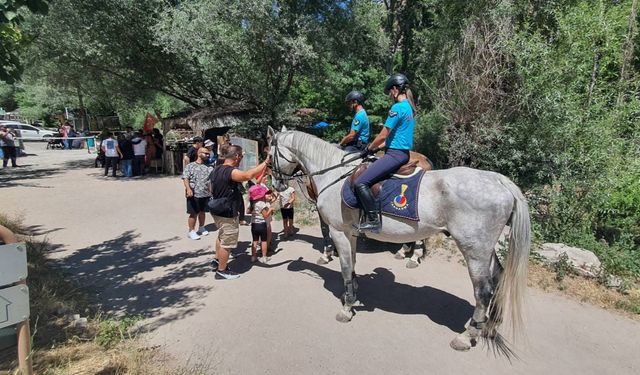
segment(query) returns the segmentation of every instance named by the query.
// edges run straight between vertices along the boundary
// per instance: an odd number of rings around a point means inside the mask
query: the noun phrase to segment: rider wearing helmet
[[[369,140],[370,128],[369,121],[365,110],[363,106],[365,99],[363,93],[353,90],[346,96],[345,101],[350,110],[355,113],[354,117],[351,124],[350,132],[339,142],[339,146],[343,147],[348,152],[357,152],[364,151],[366,148]]]
[[[409,161],[409,152],[413,146],[413,138],[416,110],[413,100],[413,96],[409,88],[409,81],[405,75],[396,73],[387,80],[384,91],[390,98],[393,103],[383,128],[362,154],[366,155],[384,144],[385,155],[370,165],[368,169],[355,180],[355,193],[361,206],[365,213],[365,221],[356,227],[360,230],[378,230],[380,226],[379,207],[371,191],[371,186],[393,174],[401,166]]]

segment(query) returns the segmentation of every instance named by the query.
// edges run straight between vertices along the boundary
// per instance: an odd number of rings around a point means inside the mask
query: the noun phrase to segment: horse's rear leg
[[[353,316],[352,306],[357,302],[357,283],[355,279],[355,271],[354,273],[356,244],[357,238],[348,233],[340,232],[331,228],[331,236],[338,252],[345,289],[342,299],[343,306],[340,312],[336,315],[336,319],[341,322],[349,322]]]
[[[487,312],[496,289],[497,284],[501,271],[501,267],[495,254],[492,250],[488,256],[479,256],[474,253],[473,258],[463,251],[468,267],[469,272],[474,289],[474,295],[476,302],[475,310],[472,317],[466,326],[466,330],[455,338],[450,344],[453,349],[465,351],[476,345],[478,339],[488,319]]]

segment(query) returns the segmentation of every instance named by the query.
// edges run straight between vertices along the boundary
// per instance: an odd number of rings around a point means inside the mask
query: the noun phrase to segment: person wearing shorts
[[[279,196],[280,202],[281,211],[283,222],[283,233],[286,237],[294,235],[295,231],[293,224],[294,210],[293,205],[295,201],[295,189],[292,187],[288,187],[287,189],[281,192]]]
[[[268,159],[257,166],[246,171],[239,170],[238,167],[244,155],[241,146],[228,144],[220,147],[220,159],[224,160],[222,164],[215,168],[210,177],[213,199],[227,199],[231,206],[228,210],[229,215],[213,215],[214,222],[218,228],[218,237],[216,241],[216,258],[212,263],[216,270],[216,279],[237,279],[240,275],[230,270],[227,264],[231,250],[237,246],[239,231],[239,220],[238,213],[241,196],[239,184],[250,180],[264,173],[267,167]]]
[[[182,178],[185,189],[187,213],[189,215],[188,222],[188,236],[193,240],[199,240],[202,236],[209,235],[204,226],[208,200],[211,195],[209,183],[209,178],[213,168],[204,164],[209,157],[209,150],[203,147],[198,150],[196,161],[189,163],[184,169]],[[195,230],[196,218],[199,223],[199,227],[198,231]]]
[[[262,253],[261,262],[266,264],[269,260],[268,256],[269,238],[269,224],[268,222],[273,212],[273,211],[267,197],[270,192],[269,189],[262,185],[254,185],[249,190],[250,200],[252,203],[251,212],[252,210],[251,223],[252,242],[251,251],[251,261],[255,263],[258,259],[257,254],[257,246],[260,241],[261,244],[260,248]]]

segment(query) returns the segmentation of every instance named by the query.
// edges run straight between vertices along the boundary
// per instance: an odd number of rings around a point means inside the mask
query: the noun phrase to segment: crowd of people
[[[108,177],[110,169],[113,177],[117,176],[116,171],[120,170],[123,177],[131,177],[145,175],[153,160],[161,160],[164,150],[164,139],[159,129],[154,129],[150,132],[144,133],[140,131],[134,131],[132,127],[127,127],[124,132],[119,133],[116,137],[113,133],[107,131],[103,132],[100,136],[99,152],[95,162],[96,168],[100,163],[104,169],[104,175]]]
[[[245,171],[238,169],[244,154],[241,146],[228,144],[221,145],[217,164],[211,162],[211,149],[204,140],[196,136],[193,146],[187,154],[190,161],[184,168],[182,178],[185,189],[188,231],[188,237],[193,240],[198,240],[210,233],[205,229],[206,211],[211,213],[219,235],[216,241],[216,259],[214,263],[217,279],[234,279],[240,277],[227,266],[230,252],[237,246],[240,226],[246,213],[251,215],[250,223],[252,240],[251,251],[251,262],[269,263],[269,252],[273,242],[272,228],[271,223],[276,204],[280,201],[281,213],[286,224],[282,235],[291,236],[296,232],[293,223],[293,206],[295,199],[295,190],[290,188],[279,194],[269,187],[269,177],[266,170],[269,159],[267,154],[264,161],[255,167]],[[249,204],[245,212],[243,193],[248,192]],[[244,188],[243,183],[247,183],[248,189]]]

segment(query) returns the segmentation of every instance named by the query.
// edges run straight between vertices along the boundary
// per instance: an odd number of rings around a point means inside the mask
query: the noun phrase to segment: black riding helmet
[[[361,92],[354,90],[350,92],[349,92],[345,98],[345,102],[350,102],[354,100],[355,100],[360,104],[364,104],[365,99],[364,95]]]
[[[404,92],[408,85],[409,85],[409,81],[407,77],[403,74],[399,73],[395,73],[388,79],[385,85],[384,92],[386,94],[388,94],[391,88],[395,86],[399,88],[401,92]]]

